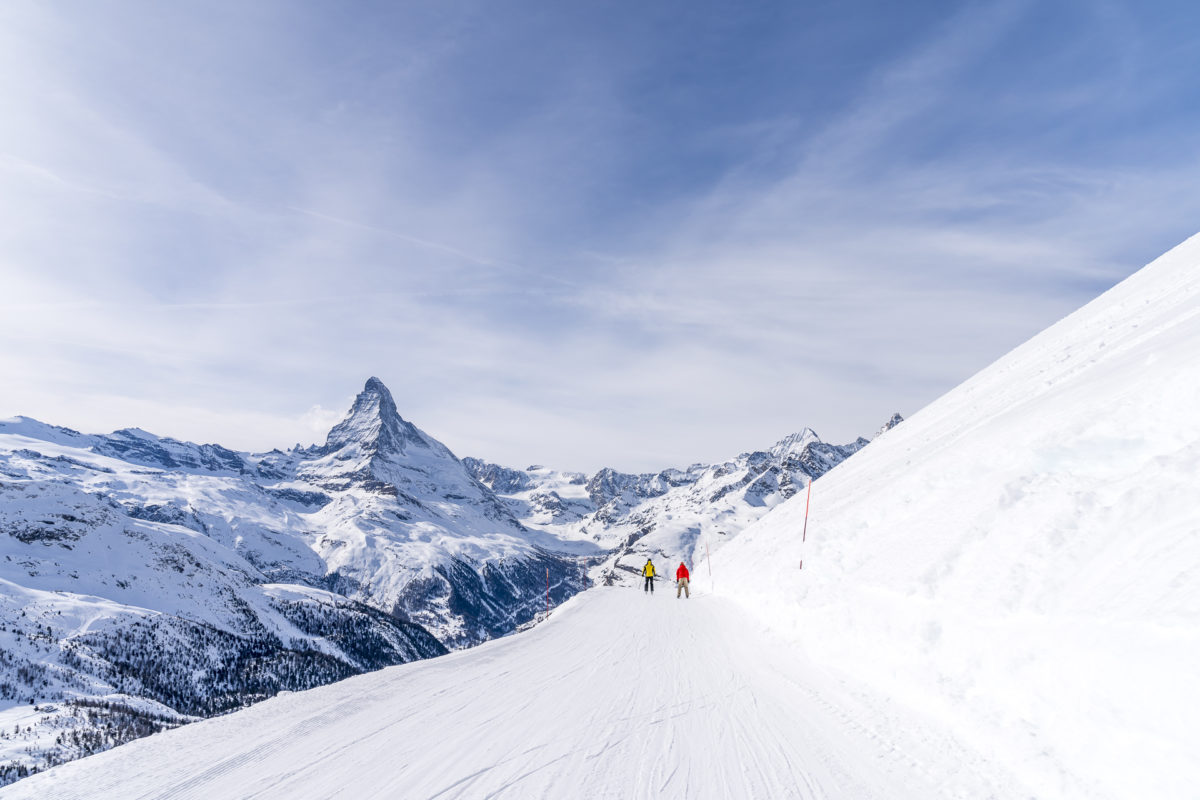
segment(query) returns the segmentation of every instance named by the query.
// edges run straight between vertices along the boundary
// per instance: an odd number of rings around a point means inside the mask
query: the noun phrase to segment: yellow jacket
[[[643,576],[648,577],[654,577],[656,573],[655,574],[655,569],[652,563],[648,562],[644,567],[642,571]]]

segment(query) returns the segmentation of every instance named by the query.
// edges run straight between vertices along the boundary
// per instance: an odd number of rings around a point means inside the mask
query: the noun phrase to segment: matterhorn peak
[[[369,392],[373,392],[381,395],[385,397],[391,402],[392,396],[384,383],[378,377],[372,376],[367,379],[364,388],[364,393]]]
[[[372,454],[404,453],[409,443],[423,448],[429,446],[424,437],[417,428],[400,416],[392,395],[382,380],[372,376],[366,382],[363,390],[357,396],[346,417],[331,429],[323,449],[327,452],[339,450],[349,445],[356,445],[366,452]]]

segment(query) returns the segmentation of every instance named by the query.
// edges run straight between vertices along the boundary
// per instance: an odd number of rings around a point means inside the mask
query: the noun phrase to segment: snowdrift
[[[803,496],[780,506],[713,558],[716,590],[743,602],[779,631],[799,641],[816,663],[831,665],[942,721],[967,743],[1016,769],[1036,797],[1195,797],[1200,780],[1200,742],[1194,718],[1200,694],[1200,386],[1200,241],[1197,235],[882,436],[861,454],[834,469],[814,486],[806,543],[802,541]]]

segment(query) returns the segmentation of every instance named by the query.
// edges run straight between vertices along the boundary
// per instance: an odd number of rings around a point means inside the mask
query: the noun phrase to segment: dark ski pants
[[[648,591],[653,594],[654,588],[654,576],[646,576],[645,579],[644,591]]]

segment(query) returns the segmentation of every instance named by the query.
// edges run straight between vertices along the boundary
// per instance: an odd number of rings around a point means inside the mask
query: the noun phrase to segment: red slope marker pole
[[[808,484],[806,502],[806,507],[803,531],[802,536],[802,542],[806,541],[806,536],[807,522],[811,498],[812,479],[810,478]]]
[[[812,478],[810,477],[808,484],[806,502],[806,506],[802,537],[802,544],[806,541],[807,522],[808,518],[811,499]],[[803,563],[803,559],[801,558],[799,569],[802,569]]]
[[[548,616],[550,612],[550,581],[549,570],[547,566],[546,571],[546,584],[547,588],[546,593],[546,615]]]

